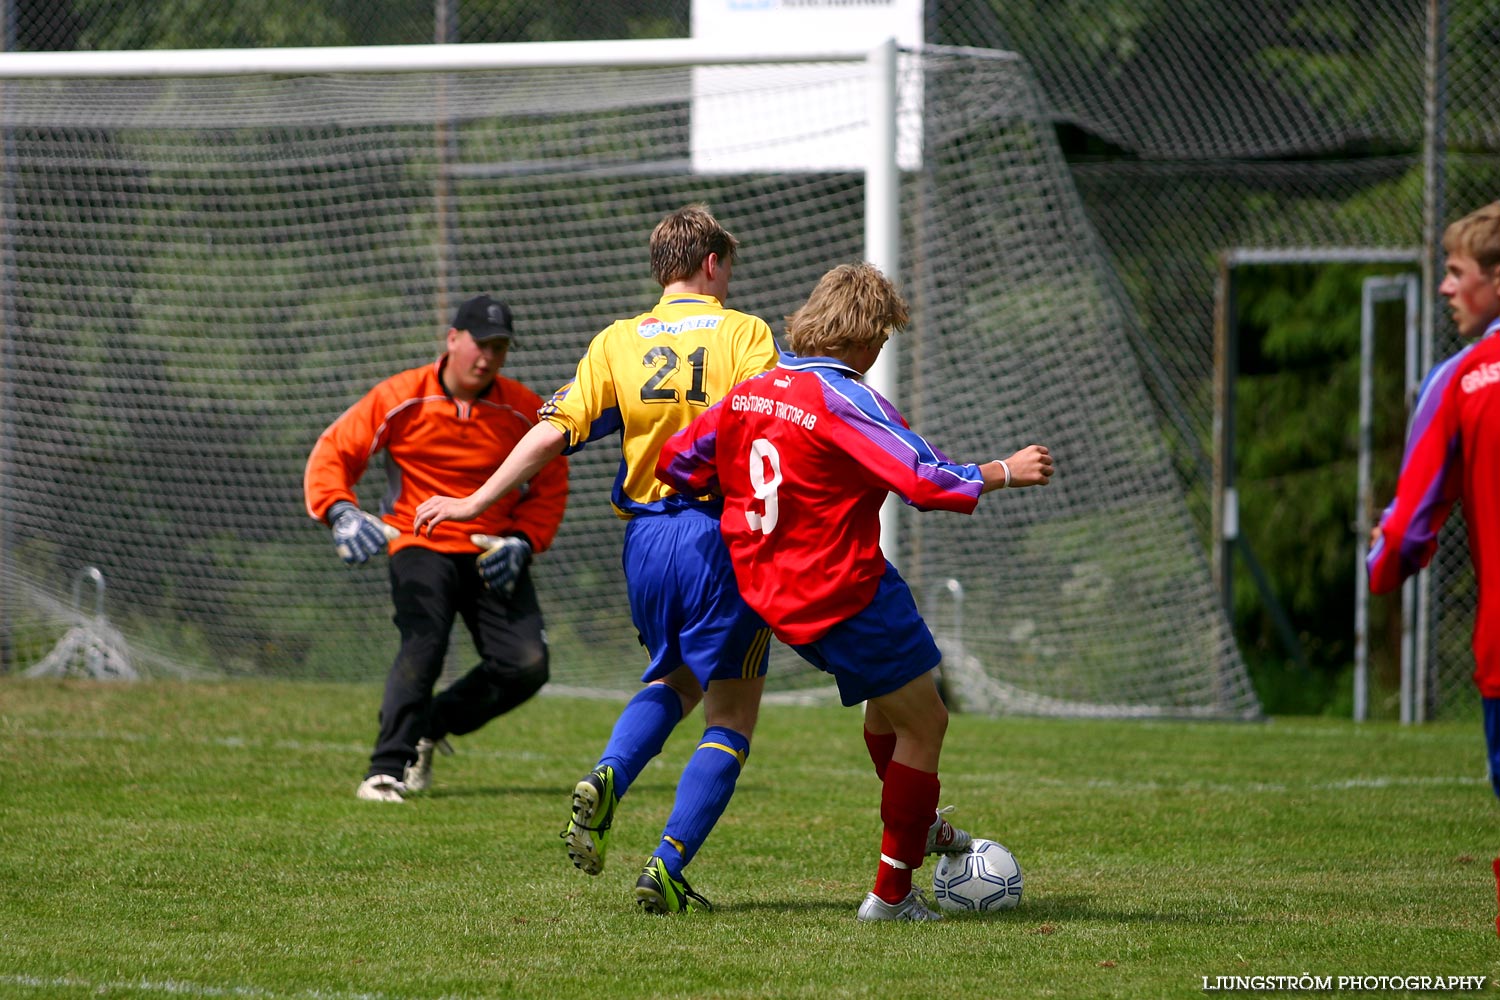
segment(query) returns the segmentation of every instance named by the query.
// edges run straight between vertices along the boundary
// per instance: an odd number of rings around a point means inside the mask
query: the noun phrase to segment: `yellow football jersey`
[[[572,380],[561,387],[541,409],[540,416],[567,435],[566,455],[617,430],[621,431],[621,466],[610,498],[620,517],[663,510],[675,503],[690,502],[654,477],[655,463],[663,443],[742,380],[773,368],[779,355],[768,325],[758,317],[724,308],[714,296],[678,293],[664,296],[650,312],[613,323],[594,337]]]

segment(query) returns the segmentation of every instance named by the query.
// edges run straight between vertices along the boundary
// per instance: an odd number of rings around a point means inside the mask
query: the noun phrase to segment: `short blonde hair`
[[[650,257],[653,276],[662,287],[691,278],[702,266],[709,254],[717,254],[722,264],[733,264],[739,243],[737,239],[721,226],[704,204],[694,203],[669,214],[656,225],[650,237]]]
[[[1444,251],[1450,255],[1459,254],[1473,258],[1482,270],[1488,271],[1500,264],[1500,201],[1495,201],[1450,224],[1445,231],[1443,239]]]
[[[890,280],[872,264],[841,264],[826,273],[819,281],[806,302],[789,317],[786,339],[791,352],[804,356],[840,356],[846,351],[883,343],[892,330],[904,327],[909,320],[908,308]]]

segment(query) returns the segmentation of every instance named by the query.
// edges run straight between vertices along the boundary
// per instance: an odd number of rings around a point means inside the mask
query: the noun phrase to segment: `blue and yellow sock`
[[[718,725],[706,729],[699,745],[685,767],[679,782],[673,810],[666,824],[658,853],[672,877],[680,878],[684,867],[692,860],[719,819],[731,798],[749,750],[749,740],[738,732]]]
[[[671,687],[652,683],[639,692],[629,701],[617,720],[598,764],[613,766],[615,773],[615,795],[622,798],[632,782],[650,760],[660,753],[667,739],[683,715],[681,698]]]

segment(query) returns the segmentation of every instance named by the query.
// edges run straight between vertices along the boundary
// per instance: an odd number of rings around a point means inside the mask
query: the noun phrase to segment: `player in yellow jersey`
[[[636,901],[649,913],[670,913],[710,904],[690,888],[683,873],[727,805],[750,748],[766,671],[771,631],[740,597],[719,528],[720,498],[680,495],[657,479],[654,470],[661,445],[744,379],[773,368],[779,354],[764,320],[725,307],[738,241],[701,205],[690,205],[661,219],[650,238],[651,268],[664,293],[652,310],[614,323],[595,336],[571,380],[538,412],[541,418],[482,487],[467,498],[432,497],[416,512],[416,531],[450,520],[468,520],[529,478],[553,458],[620,430],[621,466],[610,498],[618,514],[627,520],[623,555],[632,619],[650,655],[642,689],[624,709],[597,764],[574,788],[572,815],[564,835],[573,864],[593,876],[602,872],[616,805],[680,720],[703,700],[706,729],[678,784],[676,800],[657,850],[636,882]]]

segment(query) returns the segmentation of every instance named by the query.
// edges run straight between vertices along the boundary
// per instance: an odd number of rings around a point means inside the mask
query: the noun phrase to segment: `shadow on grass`
[[[1033,933],[1050,933],[1052,924],[1079,921],[1133,925],[1233,925],[1253,922],[1253,918],[1242,915],[1218,914],[1206,911],[1186,912],[1161,911],[1133,912],[1096,906],[1088,896],[1059,896],[1024,902],[1018,909],[985,913],[944,912],[945,919],[988,922],[1018,926]],[[858,907],[860,898],[849,900],[782,900],[766,899],[737,902],[715,903],[713,913],[808,913],[824,911],[848,911],[851,915]]]
[[[1029,926],[1041,922],[1086,921],[1125,924],[1239,924],[1248,921],[1247,917],[1206,912],[1173,912],[1169,911],[1131,912],[1095,906],[1089,897],[1073,896],[1046,898],[1022,904],[1018,909],[985,913],[944,913],[948,919],[1002,922]],[[850,900],[765,899],[737,902],[715,902],[714,913],[728,913],[764,911],[784,913],[857,910],[861,897]]]
[[[541,786],[457,785],[432,790],[421,794],[420,799],[428,801],[436,801],[481,798],[529,797],[540,798],[560,798],[565,802],[569,792],[565,789],[560,792],[558,786],[552,785]]]
[[[859,906],[860,898],[849,901],[827,900],[789,900],[784,901],[776,900],[752,900],[740,902],[716,902],[710,915],[760,912],[783,913],[804,913],[846,911],[852,916]]]
[[[1096,905],[1090,896],[1045,896],[1033,899],[1024,899],[1020,907],[1015,910],[992,914],[956,914],[963,919],[1002,919],[1018,921],[1059,921],[1080,920],[1131,925],[1179,924],[1186,925],[1239,925],[1252,922],[1256,919],[1250,915],[1218,912],[1206,909],[1194,911],[1129,911]]]
[[[421,794],[421,798],[429,800],[516,796],[559,798],[566,804],[572,790],[572,784],[551,784],[539,786],[474,785],[457,783],[450,785],[446,784]],[[644,784],[639,782],[631,786],[631,793],[664,794],[669,797],[675,793],[675,786],[662,784]]]

